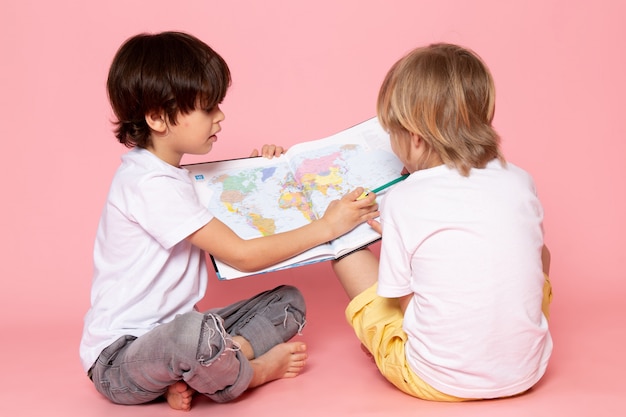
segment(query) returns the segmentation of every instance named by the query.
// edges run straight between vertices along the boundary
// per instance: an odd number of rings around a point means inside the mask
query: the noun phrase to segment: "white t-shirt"
[[[383,228],[378,294],[385,297],[399,297],[413,293],[404,318],[404,329],[408,336],[406,348],[407,361],[415,373],[433,387],[447,394],[465,398],[493,398],[517,394],[533,386],[545,372],[552,347],[547,321],[541,310],[544,279],[541,260],[543,241],[543,209],[537,197],[533,180],[526,172],[510,163],[504,167],[495,159],[484,169],[472,169],[468,178],[444,165],[416,172],[388,193],[381,203],[381,221]]]
[[[136,148],[125,154],[111,184],[107,201],[101,216],[94,247],[94,271],[91,293],[91,307],[86,315],[80,349],[81,361],[85,372],[92,366],[102,350],[122,335],[140,336],[162,323],[171,321],[177,314],[191,311],[205,293],[207,282],[206,258],[203,251],[189,243],[185,238],[208,223],[214,216],[198,202],[187,170],[171,166],[146,150]]]

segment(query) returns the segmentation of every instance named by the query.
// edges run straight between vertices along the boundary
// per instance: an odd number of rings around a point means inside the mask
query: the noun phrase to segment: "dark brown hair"
[[[117,119],[115,133],[119,142],[130,148],[135,146],[144,148],[150,145],[151,131],[145,120],[146,115],[152,112],[164,112],[170,123],[176,124],[178,114],[191,112],[198,107],[209,111],[224,99],[231,80],[230,70],[222,57],[202,41],[188,34],[179,32],[163,32],[156,34],[139,34],[128,39],[117,52],[110,67],[107,83],[108,96],[114,113]]]

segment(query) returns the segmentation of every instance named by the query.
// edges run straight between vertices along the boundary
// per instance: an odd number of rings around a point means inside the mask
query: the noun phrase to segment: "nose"
[[[217,121],[220,122],[224,120],[225,119],[225,115],[220,106],[217,106]]]

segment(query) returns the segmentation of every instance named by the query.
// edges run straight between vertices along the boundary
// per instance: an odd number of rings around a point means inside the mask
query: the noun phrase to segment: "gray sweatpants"
[[[98,391],[117,404],[139,404],[149,402],[163,395],[169,386],[182,380],[195,390],[218,402],[234,400],[246,390],[252,377],[252,368],[249,362],[233,342],[231,336],[240,335],[251,343],[256,358],[275,346],[288,340],[301,331],[305,323],[305,302],[299,290],[291,286],[280,286],[249,299],[243,300],[223,308],[212,309],[204,313],[194,311],[177,316],[173,321],[161,325],[141,337],[123,336],[102,351],[89,374]]]

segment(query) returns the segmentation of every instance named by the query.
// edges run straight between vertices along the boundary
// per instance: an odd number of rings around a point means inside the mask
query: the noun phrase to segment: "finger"
[[[374,203],[361,209],[362,215],[362,216],[365,220],[369,220],[377,217],[381,214],[380,213],[378,209],[378,204]]]
[[[253,150],[250,155],[250,157],[255,157],[259,156],[259,151],[257,149],[253,149]]]
[[[372,203],[365,207],[370,211],[378,211],[379,207],[375,199]]]
[[[275,149],[275,145],[264,144],[262,148],[262,155],[267,158],[271,158],[273,155]]]
[[[348,199],[346,200],[354,201],[358,199],[364,192],[365,191],[363,187],[357,187],[357,188],[345,194],[343,198]]]
[[[377,233],[382,234],[382,225],[377,221],[372,219],[367,221],[368,225],[370,225]]]
[[[267,144],[263,146],[262,151],[262,155],[265,157],[270,159],[276,156],[279,156],[285,153],[285,149],[281,146],[276,145],[272,144]]]
[[[371,192],[369,192],[365,200],[367,201],[369,205],[373,205],[376,204],[376,200],[377,196],[375,193]]]
[[[361,204],[361,207],[366,207],[371,206],[376,204],[376,194],[371,192],[365,193],[366,192],[359,194],[359,195],[356,200]]]

